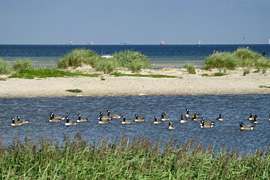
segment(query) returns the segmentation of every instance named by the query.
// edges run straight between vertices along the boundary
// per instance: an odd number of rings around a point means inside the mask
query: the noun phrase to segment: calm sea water
[[[69,53],[74,49],[91,49],[96,53],[100,55],[106,55],[121,51],[128,50],[138,51],[145,55],[149,57],[150,61],[154,64],[154,67],[181,66],[187,62],[193,63],[196,65],[201,66],[206,57],[211,54],[215,51],[224,52],[234,52],[237,48],[242,47],[248,48],[259,53],[265,52],[267,56],[270,56],[270,45],[265,44],[263,45],[246,45],[240,44],[238,45],[168,45],[164,46],[160,45],[0,45],[0,58],[12,62],[19,58],[27,58],[33,61],[35,66],[51,67],[57,64],[58,59]]]
[[[225,147],[232,149],[239,149],[240,153],[247,152],[245,153],[253,152],[257,149],[264,150],[270,142],[270,123],[269,119],[270,105],[270,95],[223,95],[215,96],[206,95],[202,96],[146,96],[86,97],[68,97],[46,98],[0,98],[0,120],[1,124],[0,129],[0,134],[6,145],[10,144],[17,136],[23,141],[26,136],[30,136],[33,139],[40,137],[46,137],[60,143],[65,135],[72,137],[78,132],[91,143],[97,138],[101,139],[106,136],[109,140],[112,137],[119,137],[124,134],[132,137],[139,137],[143,134],[153,140],[160,137],[164,143],[171,137],[182,142],[183,142],[196,136],[196,142],[200,142],[203,146],[214,145],[217,151]],[[99,111],[105,113],[107,109],[111,110],[112,114],[119,113],[126,116],[127,119],[134,119],[136,113],[141,117],[146,117],[145,122],[126,125],[121,124],[122,119],[112,120],[107,125],[102,125],[98,124]],[[215,121],[215,127],[208,129],[200,129],[200,122],[193,122],[190,120],[185,124],[180,124],[179,121],[181,114],[185,114],[185,108],[190,108],[190,113],[198,113],[205,117],[206,121],[210,120]],[[85,123],[79,123],[75,126],[70,127],[66,127],[63,121],[59,123],[49,123],[49,116],[50,112],[54,112],[56,116],[61,115],[69,116],[70,120],[76,120],[78,112],[84,117],[90,120]],[[250,112],[257,115],[260,123],[256,125],[253,131],[240,131],[239,123],[243,121],[245,125],[252,124],[247,120]],[[167,130],[168,122],[164,122],[158,126],[153,124],[155,114],[159,118],[162,112],[165,112],[173,123],[175,130]],[[30,123],[17,127],[11,127],[11,118],[19,115],[23,119],[28,119]],[[215,120],[218,116],[220,112],[225,119],[222,123]]]

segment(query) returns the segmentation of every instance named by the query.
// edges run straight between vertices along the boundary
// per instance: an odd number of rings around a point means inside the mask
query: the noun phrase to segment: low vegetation
[[[128,76],[141,77],[145,77],[160,78],[181,78],[176,76],[161,75],[157,75],[149,74],[151,75],[136,74],[130,74],[116,73],[117,72],[109,74],[117,77],[122,76]]]
[[[66,91],[74,93],[81,93],[83,91],[79,89],[67,89]]]
[[[184,65],[184,69],[185,68],[188,70],[189,74],[196,74],[196,70],[194,65],[192,64],[187,63]]]
[[[234,53],[226,52],[216,52],[206,58],[205,63],[205,68],[207,69],[220,68],[218,69],[223,68],[232,70],[238,68],[236,67],[253,68],[262,69],[262,68],[266,69],[270,67],[270,61],[261,55],[246,48],[240,48],[233,52]]]
[[[41,138],[32,141],[28,138],[25,138],[25,142],[15,141],[9,146],[5,146],[1,142],[0,171],[1,179],[268,179],[270,166],[270,154],[268,150],[262,151],[257,151],[253,154],[245,154],[239,155],[238,150],[230,150],[224,149],[219,152],[214,151],[214,148],[210,145],[206,148],[198,144],[194,143],[195,139],[190,140],[185,143],[170,138],[163,146],[160,139],[152,141],[143,136],[131,139],[127,136],[123,136],[119,139],[117,138],[97,140],[92,145],[77,134],[73,139],[65,137],[63,141],[55,144],[50,140]]]
[[[7,74],[11,72],[12,68],[10,64],[9,63],[4,61],[5,60],[0,59],[0,74]]]
[[[28,60],[22,60],[18,59],[17,61],[16,59],[13,65],[13,68],[15,71],[23,69],[24,70],[32,69],[33,68],[33,64],[32,61]]]
[[[57,67],[60,68],[76,67],[81,66],[85,64],[90,65],[97,70],[102,71],[105,73],[110,73],[114,71],[118,68],[123,67],[128,69],[134,72],[138,72],[142,69],[147,68],[151,68],[150,62],[149,61],[147,57],[138,52],[128,51],[119,52],[114,54],[112,58],[104,58],[94,53],[93,51],[89,50],[80,49],[76,49],[58,61]]]

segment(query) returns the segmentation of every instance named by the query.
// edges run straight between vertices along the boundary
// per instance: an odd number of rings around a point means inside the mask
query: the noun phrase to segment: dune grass
[[[12,70],[12,69],[11,65],[7,62],[3,61],[5,60],[0,59],[0,74],[9,74]]]
[[[71,138],[65,137],[62,142],[56,143],[46,138],[42,138],[36,139],[32,142],[29,138],[25,138],[25,142],[21,142],[16,139],[11,146],[5,146],[1,142],[0,171],[1,179],[268,179],[270,175],[270,155],[268,151],[257,151],[253,154],[244,154],[240,156],[237,150],[230,150],[224,149],[219,152],[215,152],[210,144],[206,149],[199,144],[194,143],[195,138],[185,142],[177,141],[171,138],[163,145],[160,139],[151,142],[147,137],[142,136],[137,138],[132,139],[124,135],[118,138],[96,140],[93,145],[78,134]]]
[[[192,64],[187,63],[184,65],[184,69],[185,68],[188,70],[189,74],[196,74],[196,70],[194,65]]]
[[[223,68],[232,70],[238,67],[253,68],[261,69],[262,68],[266,69],[270,67],[270,61],[261,55],[246,48],[238,48],[237,50],[232,53],[228,52],[216,52],[206,58],[205,63],[205,68],[207,69],[220,68],[218,69]]]
[[[31,69],[33,68],[33,64],[31,60],[28,59],[26,60],[17,59],[17,61],[16,59],[13,65],[13,70],[17,71],[18,70],[22,69],[26,70],[27,69]]]

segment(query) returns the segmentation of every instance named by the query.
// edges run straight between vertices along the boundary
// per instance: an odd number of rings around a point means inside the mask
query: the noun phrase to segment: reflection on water
[[[1,124],[0,129],[1,135],[5,144],[10,144],[14,139],[14,137],[19,137],[22,141],[27,136],[34,138],[42,137],[46,136],[56,142],[62,140],[65,135],[72,137],[78,132],[92,143],[96,138],[100,139],[105,136],[108,138],[118,137],[124,134],[134,137],[138,137],[143,134],[153,140],[160,137],[163,141],[167,141],[171,136],[175,139],[183,142],[196,136],[196,142],[199,142],[205,146],[212,144],[218,150],[223,147],[227,147],[231,149],[239,148],[241,152],[252,152],[256,149],[265,149],[269,143],[270,133],[269,111],[270,103],[269,101],[270,95],[235,95],[205,96],[151,96],[97,97],[69,97],[47,98],[0,98],[1,111],[0,120]],[[121,125],[121,119],[111,120],[108,124],[104,125],[98,124],[99,111],[105,113],[109,109],[112,114],[119,113],[126,116],[126,119],[134,119],[136,113],[141,117],[145,117],[145,122],[126,125]],[[205,117],[206,121],[211,120],[216,122],[214,128],[204,129],[200,129],[200,122],[193,122],[190,120],[185,124],[180,124],[179,121],[181,114],[185,114],[185,108],[190,108],[190,113],[197,113]],[[87,123],[79,123],[75,126],[69,127],[65,127],[64,122],[56,123],[48,123],[50,112],[54,112],[56,116],[61,115],[69,116],[69,120],[76,120],[78,113],[82,113],[82,117],[89,119]],[[257,115],[260,123],[256,125],[253,131],[240,131],[239,123],[242,121],[246,124],[251,124],[247,119],[250,112]],[[164,122],[158,126],[153,124],[155,114],[159,118],[162,112],[165,112],[173,123],[175,130],[167,130],[168,122]],[[19,127],[11,127],[11,118],[19,115],[23,119],[29,119],[29,123]],[[220,112],[225,119],[222,123],[215,120],[218,116]]]

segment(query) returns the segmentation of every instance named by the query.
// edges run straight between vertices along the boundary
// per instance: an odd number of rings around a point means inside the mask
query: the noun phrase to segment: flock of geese
[[[118,119],[122,117],[122,124],[131,124],[135,122],[144,122],[146,118],[140,117],[139,118],[138,114],[135,114],[135,119],[131,120],[126,120],[126,117],[119,114],[111,114],[110,110],[107,110],[107,116],[103,116],[103,112],[100,112],[100,116],[98,118],[98,123],[101,124],[108,124],[110,120],[114,119]],[[77,121],[70,121],[68,117],[66,116],[55,116],[53,112],[51,112],[49,121],[50,123],[54,123],[59,122],[66,119],[65,126],[72,126],[77,124],[78,123],[86,122],[89,120],[86,118],[82,118],[81,114],[78,114],[78,118]],[[189,109],[186,109],[186,111],[185,118],[183,114],[181,114],[181,119],[178,121],[181,123],[187,123],[190,118],[194,121],[198,121],[200,120],[199,116],[201,115],[194,113],[196,114],[191,114],[189,113]],[[255,124],[259,123],[256,115],[253,116],[252,112],[247,120],[252,121],[253,125],[244,126],[243,122],[240,122],[240,130],[253,130]],[[171,122],[164,112],[163,112],[160,119],[157,119],[157,116],[154,116],[154,119],[153,124],[160,124],[162,121],[169,121],[168,129],[171,130],[175,129]],[[201,117],[200,126],[202,128],[212,128],[216,122],[212,121],[205,121],[205,117]],[[17,116],[17,122],[13,116],[11,126],[20,126],[28,123],[28,120],[21,120],[19,116]],[[224,119],[219,113],[219,116],[215,119],[222,122]],[[270,113],[269,115],[269,122],[270,120]]]

